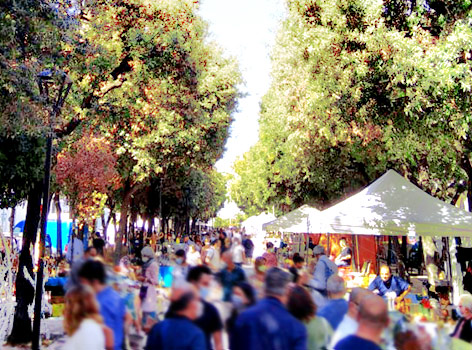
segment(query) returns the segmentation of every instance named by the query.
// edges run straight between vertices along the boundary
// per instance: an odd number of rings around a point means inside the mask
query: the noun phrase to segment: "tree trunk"
[[[148,237],[152,236],[153,230],[154,221],[154,217],[151,215],[149,215],[148,220],[148,226],[147,235]]]
[[[12,250],[13,252],[14,246],[14,231],[15,221],[16,207],[12,207],[11,209],[10,224],[11,245]]]
[[[36,182],[33,186],[28,195],[28,200],[27,211],[23,235],[22,249],[19,259],[19,263],[16,281],[16,298],[17,304],[16,306],[12,331],[7,341],[12,344],[24,344],[32,341],[32,327],[31,320],[28,313],[28,306],[31,305],[34,299],[34,287],[24,274],[24,268],[26,268],[30,276],[34,279],[33,266],[33,261],[30,250],[36,240],[40,216],[41,204],[42,186],[42,182]]]
[[[62,226],[61,215],[62,211],[60,203],[60,197],[59,193],[56,193],[54,197],[55,204],[57,216],[57,254],[61,259],[62,257]]]
[[[103,230],[104,240],[107,241],[107,231],[112,218],[113,215],[114,217],[113,208],[114,207],[110,207],[110,212],[108,217],[106,221],[104,219],[104,215],[102,215]],[[115,218],[115,223],[116,221],[116,216]]]
[[[128,215],[132,197],[135,192],[139,189],[137,187],[131,188],[128,182],[125,186],[122,203],[121,205],[119,230],[116,235],[115,242],[115,250],[114,261],[115,265],[118,265],[121,257],[122,251],[122,241],[123,237],[126,237]]]

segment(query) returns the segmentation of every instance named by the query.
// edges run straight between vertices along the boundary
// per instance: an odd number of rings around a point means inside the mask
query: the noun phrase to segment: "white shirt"
[[[240,244],[238,245],[236,245],[232,250],[232,254],[233,262],[235,263],[239,263],[239,264],[243,263],[243,259],[244,247]]]
[[[356,333],[358,329],[358,322],[351,317],[347,314],[343,317],[342,321],[339,325],[333,335],[330,346],[330,349],[334,349],[334,346],[341,340],[347,337]]]
[[[62,349],[65,350],[105,350],[105,335],[102,326],[94,320],[90,319],[84,319],[77,330],[72,336],[67,339]]]

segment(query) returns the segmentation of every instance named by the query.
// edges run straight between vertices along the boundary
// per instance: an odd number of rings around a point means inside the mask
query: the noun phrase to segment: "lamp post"
[[[33,350],[39,350],[41,346],[40,337],[41,310],[42,306],[43,283],[44,263],[44,253],[49,201],[50,173],[51,165],[53,133],[54,133],[53,126],[56,119],[60,114],[64,103],[71,89],[72,83],[69,77],[64,73],[60,73],[60,83],[57,97],[51,102],[50,89],[55,85],[54,81],[53,74],[50,70],[45,70],[37,76],[40,94],[48,107],[52,103],[51,109],[49,115],[49,128],[46,141],[46,153],[44,170],[43,191],[40,226],[40,233],[38,269],[37,273],[34,312],[32,347]]]

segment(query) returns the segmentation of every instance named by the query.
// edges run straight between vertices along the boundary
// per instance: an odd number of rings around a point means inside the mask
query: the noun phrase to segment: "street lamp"
[[[37,75],[38,84],[41,97],[48,106],[52,103],[52,108],[49,113],[49,129],[47,135],[45,164],[44,169],[43,192],[40,227],[39,257],[36,284],[32,346],[32,350],[39,350],[41,345],[40,338],[40,330],[43,284],[44,262],[44,253],[48,212],[51,162],[52,152],[52,143],[54,135],[54,124],[56,119],[59,115],[72,86],[72,82],[66,73],[54,73],[49,70],[45,70]],[[54,75],[58,75],[60,83],[56,98],[52,101],[51,90],[55,83]]]

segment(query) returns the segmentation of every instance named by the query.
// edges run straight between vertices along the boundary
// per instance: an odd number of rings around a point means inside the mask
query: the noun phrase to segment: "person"
[[[89,286],[93,289],[100,307],[100,313],[104,320],[105,325],[113,331],[113,335],[114,343],[113,348],[116,350],[121,350],[123,346],[125,322],[127,315],[125,302],[115,290],[111,287],[106,285],[106,277],[105,266],[100,261],[94,260],[88,260],[83,265],[79,272],[79,276],[81,284]]]
[[[266,245],[266,252],[261,256],[266,260],[266,264],[267,268],[276,267],[278,265],[276,253],[274,251],[274,246],[272,242],[268,242]]]
[[[205,300],[209,296],[212,279],[212,272],[207,266],[201,265],[190,269],[187,277],[187,281],[195,286],[199,292],[200,299],[203,304],[203,314],[199,318],[195,320],[195,324],[205,333],[206,342],[208,350],[214,349],[219,350],[223,350],[222,336],[223,324],[218,310],[211,304]],[[211,337],[212,339],[213,337],[214,347],[212,347]]]
[[[264,292],[264,288],[265,276],[267,269],[266,262],[265,258],[261,257],[257,257],[254,262],[254,274],[250,276],[249,281],[256,291],[257,299],[261,299],[263,296]]]
[[[336,331],[343,318],[346,314],[348,310],[348,304],[344,297],[346,293],[346,288],[344,280],[338,275],[332,275],[328,280],[327,284],[327,288],[329,299],[326,305],[321,308],[318,313],[318,316],[323,317],[329,322],[333,330]]]
[[[233,263],[241,268],[246,259],[244,247],[242,245],[239,238],[235,237],[233,240],[232,250],[231,250],[233,257]]]
[[[113,335],[110,329],[103,324],[103,319],[99,312],[99,307],[92,289],[86,286],[74,286],[67,292],[65,297],[64,318],[64,328],[65,332],[68,336],[62,349],[67,350],[102,350],[113,346]]]
[[[226,322],[226,326],[227,332],[229,336],[229,348],[233,349],[235,341],[234,336],[234,326],[239,315],[248,308],[256,304],[256,294],[254,289],[249,283],[245,282],[241,282],[233,287],[232,302],[232,308],[231,313],[229,317]]]
[[[330,342],[333,331],[328,322],[322,317],[317,317],[316,314],[317,308],[311,296],[305,288],[297,285],[292,287],[290,291],[287,304],[287,308],[291,314],[305,325],[308,335],[308,350],[321,350],[326,349]]]
[[[323,246],[317,245],[313,250],[314,260],[316,264],[313,274],[313,278],[308,284],[315,292],[319,293],[320,297],[316,300],[318,308],[326,302],[325,298],[327,297],[327,282],[329,278],[333,275],[337,275],[338,269],[336,265],[327,257]]]
[[[380,350],[381,337],[384,330],[389,325],[388,309],[387,304],[384,299],[377,295],[371,295],[362,299],[362,300],[359,306],[359,311],[357,319],[359,325],[356,334],[347,337],[343,339],[334,346],[334,350]]]
[[[300,272],[303,268],[304,264],[304,259],[297,253],[295,253],[292,259],[294,265],[289,268],[289,272],[292,274],[294,283],[298,283],[299,278],[300,276]]]
[[[409,327],[396,333],[394,337],[394,345],[396,350],[433,350],[432,339],[424,326],[409,325]],[[453,344],[451,344],[453,350],[455,348]]]
[[[179,249],[175,254],[175,262],[176,264],[172,272],[172,284],[187,280],[186,279],[189,268],[188,264],[186,262],[186,254],[184,250],[183,249]]]
[[[390,267],[386,265],[382,265],[380,268],[380,276],[377,276],[371,283],[368,288],[370,290],[375,292],[386,300],[390,295],[395,298],[395,304],[399,305],[410,291],[411,287],[408,283],[401,278],[397,276],[393,276],[391,272]]]
[[[194,286],[184,281],[179,283],[172,287],[171,298],[170,296],[171,303],[165,317],[164,321],[155,324],[149,332],[145,350],[173,350],[177,349],[206,350],[207,348],[204,332],[193,322],[200,317],[203,311],[203,307],[199,299],[198,293]]]
[[[142,249],[141,253],[143,265],[142,266],[142,274],[138,279],[142,284],[140,291],[140,297],[142,301],[141,308],[143,314],[142,321],[143,325],[147,324],[149,318],[153,319],[157,319],[157,296],[156,287],[159,286],[159,266],[155,258],[154,252],[150,246],[147,246]]]
[[[458,303],[460,314],[462,315],[459,319],[457,323],[453,333],[452,332],[451,337],[460,339],[468,343],[472,343],[472,295],[466,294],[462,294],[459,299],[459,305]]]
[[[201,262],[200,257],[200,253],[198,252],[196,244],[193,244],[189,246],[189,250],[187,254],[187,259],[189,267],[190,266],[195,266],[200,265]]]
[[[222,259],[225,265],[225,267],[219,272],[218,276],[223,288],[223,301],[227,302],[231,302],[232,290],[235,285],[246,280],[245,274],[241,267],[235,265],[232,259],[232,255],[231,251],[227,251],[222,255]]]
[[[209,266],[212,271],[217,271],[219,270],[221,265],[220,256],[220,240],[216,239],[215,238],[212,242],[211,240],[211,245],[206,251],[205,257],[201,256],[207,266]]]
[[[72,243],[69,243],[67,248],[66,257],[67,260],[71,265],[76,261],[82,258],[84,253],[84,245],[82,240],[78,238],[76,233],[73,233],[72,238]]]
[[[249,234],[246,234],[242,242],[243,248],[244,246],[246,258],[252,261],[254,249],[254,244],[252,240],[251,239]]]
[[[351,266],[352,258],[352,249],[347,245],[347,241],[344,237],[340,239],[339,243],[341,250],[339,254],[336,258],[335,260],[335,264],[339,267],[347,267]]]
[[[334,333],[331,342],[331,347],[333,347],[341,340],[348,336],[356,333],[358,328],[358,323],[357,321],[359,305],[362,299],[367,296],[373,294],[366,289],[362,288],[353,288],[349,296],[348,310],[338,327]]]
[[[104,256],[104,252],[105,242],[101,237],[100,233],[98,232],[96,232],[95,237],[93,240],[92,244],[93,246],[96,250],[99,255],[103,257]]]
[[[257,350],[261,349],[282,350],[306,350],[307,346],[307,332],[304,325],[288,312],[284,305],[287,301],[291,278],[290,274],[278,268],[272,268],[267,271],[265,282],[265,293],[266,297],[242,313],[238,318],[234,327],[233,337],[234,343],[231,350]]]
[[[71,267],[70,273],[65,286],[65,290],[67,291],[72,288],[80,285],[79,274],[79,272],[81,268],[86,261],[90,259],[94,259],[97,255],[97,250],[93,247],[88,247],[85,251],[82,257],[77,259],[78,260],[74,261]]]

